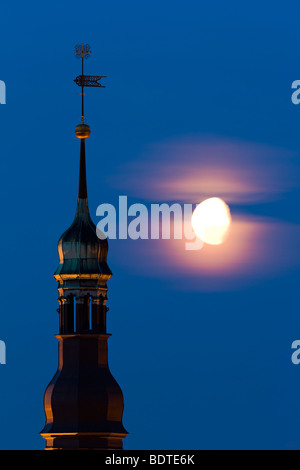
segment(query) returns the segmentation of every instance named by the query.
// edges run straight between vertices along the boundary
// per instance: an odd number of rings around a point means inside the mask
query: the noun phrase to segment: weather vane
[[[106,87],[98,82],[102,78],[106,78],[106,76],[98,76],[84,75],[84,59],[89,59],[91,52],[91,47],[87,44],[76,44],[74,52],[76,57],[82,61],[82,74],[76,77],[74,81],[78,86],[80,86],[82,90],[80,94],[82,97],[82,124],[84,124],[84,87]]]

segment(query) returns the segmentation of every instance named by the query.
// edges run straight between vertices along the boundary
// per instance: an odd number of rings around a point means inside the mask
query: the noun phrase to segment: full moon
[[[213,245],[217,245],[222,244],[226,237],[231,223],[231,216],[229,207],[222,199],[215,197],[205,200],[197,206],[193,212],[191,221],[193,230],[198,237],[205,243]]]

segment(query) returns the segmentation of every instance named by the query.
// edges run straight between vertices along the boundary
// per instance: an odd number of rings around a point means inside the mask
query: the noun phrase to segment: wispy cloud
[[[285,149],[280,149],[257,143],[245,142],[216,138],[208,138],[192,136],[156,144],[150,145],[138,161],[131,162],[123,166],[113,179],[113,184],[123,190],[127,190],[128,194],[152,200],[176,200],[192,202],[196,203],[207,197],[215,196],[223,198],[229,203],[248,203],[273,200],[280,194],[299,186],[300,176],[299,156]]]

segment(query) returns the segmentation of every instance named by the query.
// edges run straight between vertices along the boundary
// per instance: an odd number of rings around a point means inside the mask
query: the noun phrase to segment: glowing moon
[[[218,245],[224,242],[231,223],[231,216],[229,207],[222,199],[215,197],[205,200],[197,206],[192,215],[191,223],[195,234],[205,243],[213,245]]]

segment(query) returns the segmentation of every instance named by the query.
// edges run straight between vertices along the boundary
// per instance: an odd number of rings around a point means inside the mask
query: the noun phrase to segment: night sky
[[[123,390],[125,405],[123,422],[130,435],[124,440],[124,449],[300,449],[300,367],[291,363],[292,342],[300,338],[300,105],[291,103],[292,82],[300,79],[299,1],[170,1],[59,2],[55,0],[49,3],[34,1],[1,2],[1,60],[0,77],[6,84],[6,105],[0,105],[1,139],[1,271],[0,339],[6,342],[7,365],[0,365],[0,449],[44,449],[44,441],[39,434],[44,425],[43,394],[57,367],[58,302],[54,273],[58,264],[57,243],[60,236],[72,223],[77,203],[79,143],[73,132],[81,117],[79,89],[72,80],[82,72],[73,52],[76,43],[90,43],[93,52],[85,67],[86,74],[107,76],[104,89],[87,89],[85,116],[92,132],[86,144],[88,189],[91,216],[97,224],[96,209],[100,203],[118,204],[119,195],[127,195],[129,204],[140,202],[148,207],[155,202],[199,203],[207,197],[220,196],[230,205],[233,223],[227,241],[218,247],[206,246],[200,252],[186,252],[180,240],[111,240],[107,261],[114,275],[108,285],[109,362],[111,371]]]

